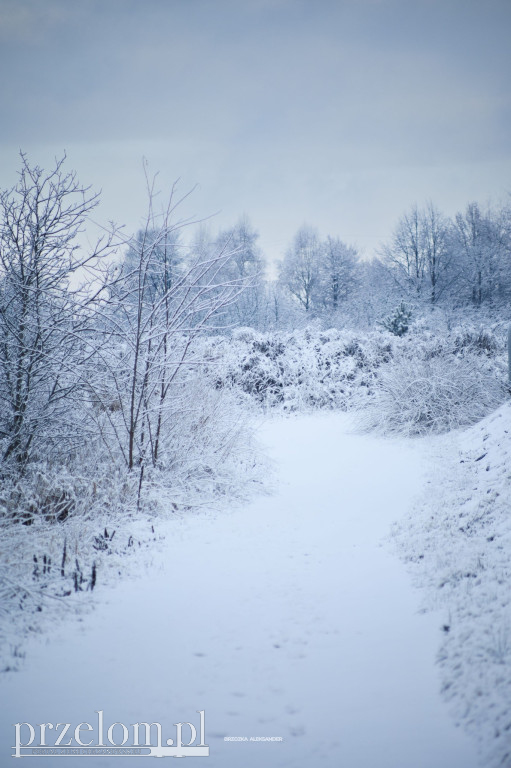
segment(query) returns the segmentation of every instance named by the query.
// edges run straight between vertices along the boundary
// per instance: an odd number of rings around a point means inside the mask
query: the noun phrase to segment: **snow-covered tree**
[[[182,234],[178,226],[175,230],[169,231],[158,229],[150,230],[142,229],[136,234],[126,252],[122,264],[122,273],[126,283],[138,280],[140,262],[140,252],[151,250],[152,256],[146,277],[147,285],[147,292],[155,297],[160,296],[167,292],[179,278],[183,265],[183,247],[180,240]]]
[[[354,294],[358,281],[360,268],[356,248],[348,245],[340,239],[328,236],[325,240],[321,240],[316,230],[304,226],[297,233],[291,246],[287,251],[281,266],[279,282],[282,288],[306,314],[332,319],[342,309],[347,310],[346,302],[348,298]]]
[[[427,290],[429,294],[427,298],[433,306],[438,302],[444,292],[449,286],[451,279],[449,272],[452,258],[452,254],[449,245],[449,224],[447,218],[430,201],[422,212],[421,220],[422,228],[422,244],[426,269]]]
[[[0,436],[4,466],[11,463],[21,472],[32,458],[67,453],[83,440],[86,427],[76,406],[83,393],[86,364],[94,350],[91,340],[96,299],[103,289],[102,258],[111,252],[112,240],[106,237],[89,250],[84,250],[77,241],[88,217],[98,202],[98,196],[79,184],[75,174],[64,170],[65,157],[58,160],[49,172],[31,164],[22,153],[18,183],[13,188],[0,193]]]
[[[400,337],[406,334],[409,328],[412,315],[411,311],[403,301],[390,315],[380,322],[380,325],[393,334]]]
[[[486,302],[491,305],[497,300],[504,297],[510,290],[509,270],[510,236],[506,209],[482,211],[478,203],[472,201],[464,212],[456,215],[452,233],[452,239],[461,293],[477,307]]]
[[[245,326],[256,326],[260,323],[259,315],[263,312],[264,296],[263,284],[264,280],[265,263],[258,242],[259,234],[252,226],[247,216],[242,216],[236,225],[219,233],[214,242],[214,251],[219,252],[229,252],[232,256],[227,260],[224,270],[224,276],[227,280],[244,281],[245,289],[241,292],[237,300],[230,305],[228,314],[231,324]]]
[[[338,238],[328,236],[324,242],[321,254],[321,272],[320,299],[328,312],[336,313],[342,302],[346,301],[355,288],[357,281],[358,258],[357,251],[353,246],[349,246]]]
[[[168,467],[169,459],[168,451],[173,435],[173,425],[178,409],[193,412],[200,407],[182,387],[182,381],[190,372],[199,370],[203,362],[192,344],[199,334],[211,331],[218,316],[221,326],[226,322],[221,313],[238,299],[244,287],[243,279],[231,277],[230,261],[234,255],[227,249],[197,248],[190,259],[169,279],[168,260],[164,256],[165,244],[170,244],[171,254],[177,241],[177,233],[187,224],[175,219],[180,202],[174,186],[167,208],[158,216],[153,209],[154,191],[150,186],[149,204],[145,228],[128,243],[129,270],[122,269],[103,312],[103,333],[108,342],[108,355],[103,350],[96,377],[89,382],[92,400],[96,403],[97,424],[107,446],[116,446],[128,471],[138,472],[139,492],[147,469]]]
[[[280,282],[290,293],[306,313],[313,311],[315,304],[315,299],[320,288],[323,247],[316,230],[307,226],[303,226],[298,231],[291,246],[286,253],[280,269]]]
[[[416,204],[399,220],[390,242],[384,245],[381,251],[382,260],[390,270],[403,293],[413,300],[428,300],[432,305],[436,304],[446,289],[450,281],[449,270],[451,255],[449,247],[449,229],[447,220],[433,204],[429,203],[425,208],[419,209]]]

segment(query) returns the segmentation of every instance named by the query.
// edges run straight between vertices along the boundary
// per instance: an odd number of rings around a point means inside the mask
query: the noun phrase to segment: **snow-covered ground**
[[[29,641],[26,660],[19,671],[5,674],[1,680],[0,721],[1,765],[8,763],[16,722],[44,723],[95,722],[95,710],[103,710],[108,723],[160,722],[167,731],[173,722],[197,720],[196,710],[206,710],[206,741],[211,749],[205,765],[229,768],[324,766],[334,768],[476,768],[475,745],[451,720],[440,694],[440,676],[434,662],[444,619],[438,612],[418,613],[418,598],[403,564],[382,544],[392,522],[405,514],[423,483],[428,463],[423,442],[384,440],[352,434],[348,416],[333,413],[267,422],[261,434],[277,464],[277,493],[216,516],[205,512],[159,524],[165,540],[152,552],[152,566],[137,579],[120,583],[114,588],[98,587],[98,608],[84,620],[71,619],[52,633]],[[283,742],[224,741],[228,737],[277,736]],[[95,766],[117,765],[117,758],[95,757]],[[58,766],[76,765],[68,757],[60,757]],[[40,758],[43,766],[55,760]]]
[[[508,402],[491,415],[469,429],[448,435],[440,441],[423,501],[394,528],[402,553],[417,584],[422,587],[425,605],[442,612],[443,639],[438,655],[444,693],[457,720],[479,740],[484,766],[511,766],[511,517],[510,512],[511,452],[511,406]]]

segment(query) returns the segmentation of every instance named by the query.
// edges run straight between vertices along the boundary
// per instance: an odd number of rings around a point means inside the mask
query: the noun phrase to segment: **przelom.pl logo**
[[[209,747],[205,742],[205,710],[196,711],[199,716],[198,727],[189,722],[181,722],[173,724],[175,730],[163,745],[162,725],[157,722],[150,723],[144,722],[132,724],[128,726],[118,721],[106,727],[103,710],[96,711],[95,727],[88,722],[82,722],[75,726],[70,723],[42,723],[35,725],[26,722],[14,724],[15,732],[15,743],[13,757],[52,756],[92,756],[106,755],[125,756],[182,757],[191,756],[196,757],[209,756]]]

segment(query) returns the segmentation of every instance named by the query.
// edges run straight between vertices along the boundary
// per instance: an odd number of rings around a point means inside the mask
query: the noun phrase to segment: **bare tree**
[[[448,222],[438,209],[430,202],[424,209],[419,209],[416,204],[399,220],[390,243],[383,246],[381,253],[383,261],[391,271],[401,290],[416,299],[425,299],[434,305],[448,285],[448,273],[451,255],[448,245]]]
[[[227,250],[232,253],[232,257],[226,265],[225,276],[228,280],[242,280],[246,282],[246,287],[237,300],[229,307],[229,316],[234,324],[245,326],[257,326],[260,321],[260,316],[263,311],[264,298],[263,281],[265,265],[258,242],[258,233],[251,225],[247,216],[242,216],[235,226],[219,233],[213,244],[213,248],[216,252]]]
[[[460,284],[468,290],[469,300],[479,308],[485,301],[492,305],[498,297],[504,297],[509,289],[508,271],[510,248],[510,239],[506,209],[482,211],[478,203],[474,202],[468,205],[464,213],[457,213],[453,230],[453,243]]]
[[[328,236],[323,246],[322,271],[322,299],[326,307],[333,312],[337,311],[341,303],[346,300],[356,284],[356,276],[358,264],[356,248],[348,245],[339,239]]]
[[[315,294],[319,288],[321,277],[321,270],[322,246],[317,233],[313,228],[303,226],[297,233],[291,246],[288,250],[281,266],[280,277],[280,282],[299,303],[306,312],[313,310]]]
[[[430,201],[422,212],[421,218],[422,232],[422,245],[426,269],[426,276],[429,293],[429,301],[434,305],[441,298],[442,294],[450,284],[449,273],[452,257],[452,253],[449,247],[449,225],[447,219]]]
[[[35,455],[44,455],[49,450],[68,452],[80,439],[79,430],[71,418],[78,391],[83,389],[83,368],[92,351],[88,341],[95,301],[104,286],[104,272],[101,268],[103,258],[112,251],[112,235],[100,239],[92,249],[85,251],[77,241],[88,217],[98,202],[98,195],[78,183],[75,173],[64,171],[65,156],[55,162],[54,168],[47,172],[37,166],[31,166],[25,154],[21,154],[21,168],[17,185],[0,194],[0,433],[3,461],[13,463],[20,472]]]
[[[390,243],[383,246],[381,253],[383,261],[392,271],[400,287],[404,290],[413,292],[419,298],[423,293],[425,278],[425,260],[421,245],[422,235],[419,208],[415,205],[409,212],[401,217],[395,229]]]
[[[174,259],[178,233],[193,222],[175,217],[185,196],[179,198],[175,184],[166,207],[160,214],[155,209],[154,179],[148,186],[149,200],[145,227],[128,243],[128,267],[124,264],[103,310],[104,332],[109,338],[109,355],[103,349],[96,379],[90,383],[92,396],[97,405],[98,422],[106,443],[117,447],[128,470],[139,472],[139,496],[146,468],[165,466],[165,444],[171,431],[177,382],[190,370],[201,366],[204,362],[193,346],[198,335],[223,325],[223,311],[238,298],[245,285],[243,279],[226,277],[232,254],[227,247],[211,253],[198,252],[169,280],[169,260]],[[193,408],[195,404],[188,402],[177,407]]]

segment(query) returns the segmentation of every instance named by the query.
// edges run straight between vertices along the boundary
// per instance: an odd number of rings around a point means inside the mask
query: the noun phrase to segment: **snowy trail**
[[[166,524],[166,540],[149,574],[108,591],[95,612],[82,624],[71,622],[48,639],[32,643],[24,669],[5,678],[1,686],[0,720],[1,764],[7,766],[16,722],[96,722],[95,710],[104,709],[106,723],[160,722],[168,736],[172,722],[198,720],[197,709],[206,711],[206,740],[211,750],[203,765],[213,768],[306,768],[476,768],[475,746],[451,722],[438,693],[438,675],[433,663],[440,633],[438,616],[417,614],[418,598],[401,563],[380,544],[392,521],[404,513],[422,482],[421,447],[349,434],[347,416],[330,414],[268,423],[261,434],[279,465],[279,493],[215,518],[202,515]],[[224,736],[282,736],[283,742],[224,742]],[[76,766],[73,758],[35,758],[43,765]],[[95,766],[117,766],[118,758],[95,758]],[[139,758],[135,765],[154,765],[151,758]]]

